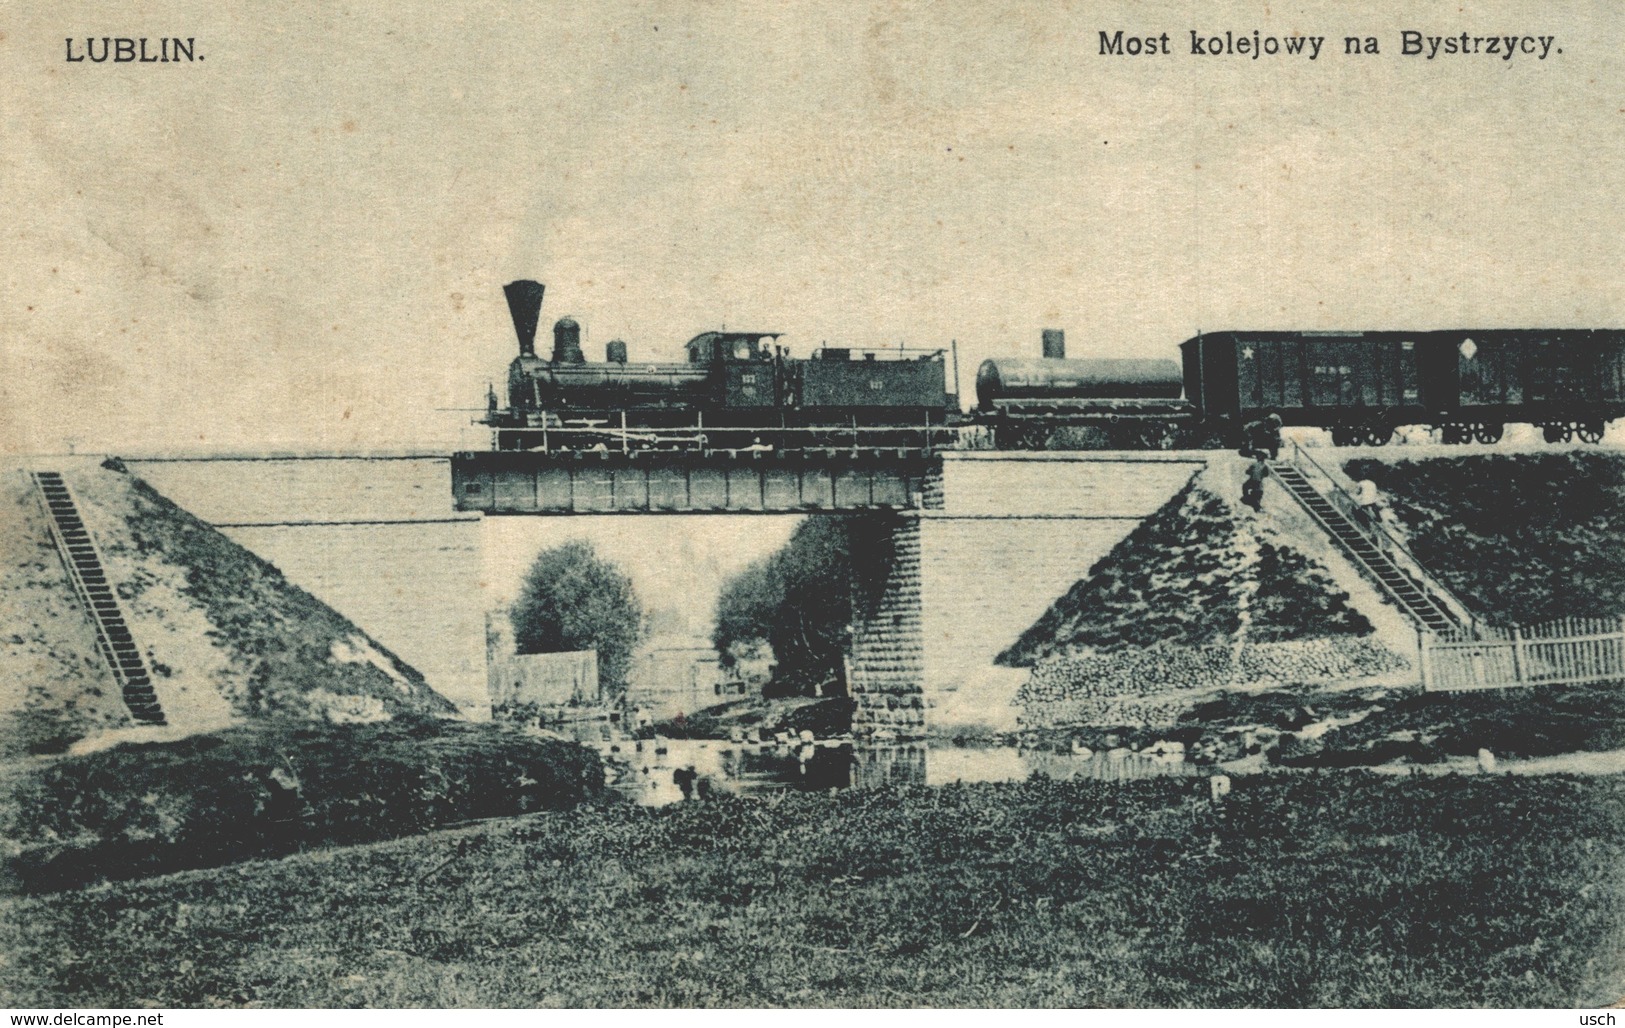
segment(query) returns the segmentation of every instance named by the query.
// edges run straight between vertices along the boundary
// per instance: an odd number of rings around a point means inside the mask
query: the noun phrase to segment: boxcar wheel
[[[1504,426],[1500,424],[1480,424],[1474,427],[1473,438],[1481,444],[1493,444],[1498,442],[1504,434]]]

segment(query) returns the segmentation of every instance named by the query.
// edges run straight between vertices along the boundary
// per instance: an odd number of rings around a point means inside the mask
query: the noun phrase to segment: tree
[[[846,527],[840,518],[813,517],[802,522],[782,550],[750,566],[726,584],[719,597],[712,641],[723,667],[730,667],[740,651],[765,640],[771,648],[777,667],[768,691],[780,695],[844,692],[844,659],[849,643],[851,562]]]
[[[517,652],[523,654],[597,649],[600,683],[607,696],[617,696],[625,692],[633,652],[643,633],[643,612],[629,578],[610,562],[599,557],[589,542],[575,541],[541,552],[525,576],[519,597],[510,610]]]

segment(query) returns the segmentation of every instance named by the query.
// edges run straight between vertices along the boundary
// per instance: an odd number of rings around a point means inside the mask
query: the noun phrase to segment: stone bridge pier
[[[1186,485],[1207,463],[1201,453],[1050,453],[968,452],[945,455],[940,475],[924,483],[923,509],[856,515],[847,519],[854,571],[852,586],[853,636],[847,682],[856,702],[855,731],[889,730],[904,734],[967,728],[998,731],[1015,729],[1015,697],[1028,672],[998,666],[995,659],[1103,556]]]
[[[920,517],[912,513],[850,518],[848,528],[853,571],[851,590],[853,633],[847,683],[856,704],[853,727],[864,731],[888,729],[914,734],[925,726],[925,642],[922,631]]]

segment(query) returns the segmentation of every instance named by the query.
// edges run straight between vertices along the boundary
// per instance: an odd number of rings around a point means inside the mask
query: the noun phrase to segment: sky
[[[636,359],[675,359],[689,336],[717,326],[780,331],[799,353],[819,344],[958,346],[964,387],[982,358],[1037,353],[1041,327],[1064,327],[1073,355],[1167,356],[1198,329],[1624,326],[1625,18],[1613,4],[1377,4],[914,2],[485,3],[177,3],[59,3],[9,11],[0,28],[0,248],[0,446],[5,452],[468,448],[483,441],[467,422],[516,349],[500,285],[521,276],[547,283],[543,326],[568,313],[584,324],[589,355],[624,337]],[[1551,57],[1402,57],[1400,31],[1556,35]],[[184,64],[66,63],[65,38],[190,36],[203,60]],[[1190,32],[1329,36],[1319,60],[1189,55]],[[1099,31],[1170,33],[1173,56],[1101,56]],[[1379,56],[1343,56],[1344,35],[1377,36]]]

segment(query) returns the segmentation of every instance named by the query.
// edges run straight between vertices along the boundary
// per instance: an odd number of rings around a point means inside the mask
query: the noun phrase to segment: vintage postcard
[[[0,178],[7,203],[0,258],[0,1004],[25,1017],[114,1009],[138,1018],[213,1009],[642,1007],[1603,1008],[1625,998],[1625,276],[1625,16],[1611,3],[764,2],[84,3],[11,6],[0,20]]]

